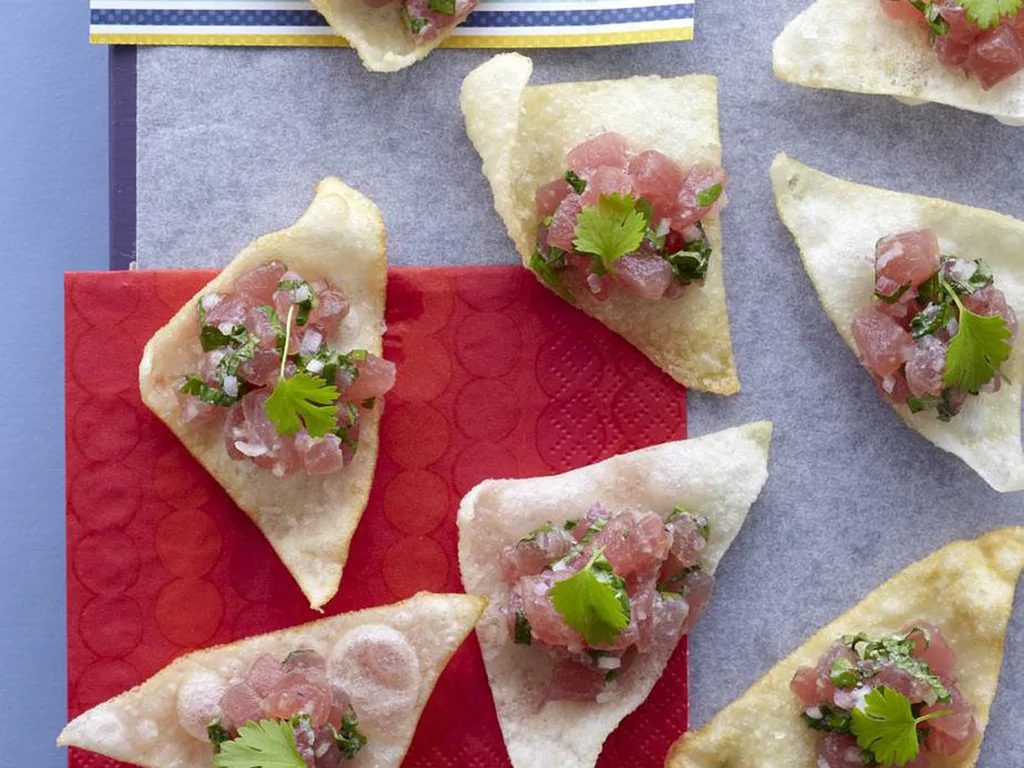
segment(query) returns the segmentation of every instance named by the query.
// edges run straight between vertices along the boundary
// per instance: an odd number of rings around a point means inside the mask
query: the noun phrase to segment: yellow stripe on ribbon
[[[514,48],[562,48],[681,41],[693,40],[693,27],[681,27],[674,29],[555,35],[471,35],[450,37],[440,47],[461,49]],[[130,33],[108,34],[95,33],[90,35],[90,41],[95,44],[128,45],[240,46],[315,47],[347,47],[348,43],[343,37],[331,34],[321,35],[207,35]]]

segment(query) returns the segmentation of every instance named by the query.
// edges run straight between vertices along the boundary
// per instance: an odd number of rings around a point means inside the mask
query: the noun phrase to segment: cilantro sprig
[[[570,577],[555,583],[548,592],[553,605],[567,625],[583,636],[587,645],[592,647],[611,644],[630,622],[630,603],[624,580],[614,572],[602,549],[595,552],[586,566]]]
[[[887,765],[903,766],[915,758],[919,751],[918,724],[950,714],[951,710],[943,710],[916,717],[906,696],[889,687],[881,686],[871,690],[865,696],[863,709],[855,708],[851,711],[850,731],[857,741],[858,746],[874,755],[876,762]]]
[[[307,768],[305,760],[300,756],[296,747],[293,723],[289,720],[266,719],[258,722],[250,721],[239,728],[237,738],[220,742],[220,751],[214,755],[213,764],[214,768],[288,768]]]
[[[288,355],[282,354],[278,381],[265,403],[266,416],[274,425],[278,433],[284,435],[293,435],[304,426],[311,437],[322,437],[337,428],[338,401],[340,394],[336,387],[320,377],[304,372],[297,373],[290,378],[284,378]],[[286,323],[285,350],[290,343],[292,321],[295,309],[294,304],[289,310]]]
[[[354,709],[350,705],[343,715],[340,730],[330,726],[333,737],[344,759],[349,760],[355,758],[368,741],[367,737],[358,730],[358,720]]]
[[[1024,0],[959,0],[959,4],[963,7],[967,14],[968,19],[978,24],[982,29],[986,29],[998,26],[1002,18],[1016,15],[1024,5]]]
[[[956,292],[950,289],[950,294],[960,311],[958,332],[952,339],[947,350],[946,371],[943,379],[948,386],[954,386],[966,392],[976,393],[997,375],[1000,367],[1009,357],[1012,349],[1009,340],[1013,335],[1004,318],[999,315],[981,316],[965,308]]]
[[[648,219],[637,207],[637,200],[633,195],[601,194],[597,203],[583,207],[578,217],[573,244],[578,252],[590,254],[594,257],[591,269],[595,274],[605,275],[618,259],[637,250],[643,241],[648,229]]]

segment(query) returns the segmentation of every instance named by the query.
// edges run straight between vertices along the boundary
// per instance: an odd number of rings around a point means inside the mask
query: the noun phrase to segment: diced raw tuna
[[[944,376],[946,365],[947,345],[933,335],[929,335],[918,340],[913,357],[906,363],[905,376],[910,393],[917,398],[926,395],[939,396],[944,388]]]
[[[597,204],[602,196],[617,194],[623,197],[633,193],[633,179],[625,169],[604,166],[593,171],[588,179],[586,188],[581,197],[582,206],[588,206]]]
[[[818,673],[816,667],[800,666],[790,682],[790,688],[797,696],[803,704],[807,707],[813,706],[822,700],[818,695]]]
[[[624,137],[617,133],[611,132],[606,132],[582,143],[569,152],[567,159],[569,168],[581,177],[587,178],[596,169],[604,166],[626,170],[628,163],[628,143]]]
[[[555,662],[553,670],[551,684],[548,695],[549,700],[579,701],[584,702],[596,700],[597,696],[605,690],[607,671],[591,668],[577,662],[567,659],[561,659]]]
[[[252,358],[241,363],[238,370],[239,376],[249,383],[258,387],[276,384],[280,371],[280,356],[275,349],[269,349],[261,347],[256,349]]]
[[[572,251],[574,247],[575,231],[579,214],[582,209],[582,203],[579,195],[572,193],[562,200],[554,214],[552,224],[548,229],[547,240],[548,245],[559,248],[565,251]]]
[[[304,713],[310,716],[313,728],[318,728],[327,722],[332,708],[332,692],[326,681],[318,682],[311,681],[307,675],[300,672],[290,672],[279,679],[263,700],[263,707],[269,717],[282,718],[290,718]]]
[[[308,324],[317,327],[325,337],[332,335],[337,329],[350,310],[350,304],[347,298],[341,292],[327,289],[317,293],[317,301],[309,316]]]
[[[697,523],[690,515],[682,515],[667,526],[673,535],[671,548],[662,570],[662,580],[668,579],[683,570],[699,564],[700,556],[706,546],[706,542]]]
[[[252,665],[245,679],[247,684],[251,686],[255,693],[261,697],[266,697],[284,675],[281,665],[274,657],[268,654],[262,654]]]
[[[907,232],[881,238],[876,245],[875,256],[876,280],[886,279],[898,287],[908,285],[915,288],[925,282],[938,271],[940,264],[940,249],[937,237],[933,230],[926,229]],[[876,284],[876,289],[884,295],[893,295],[896,291],[890,292]]]
[[[684,178],[684,174],[677,164],[664,154],[655,150],[648,150],[638,154],[630,160],[628,170],[633,180],[634,194],[650,202],[653,210],[653,223],[655,228],[663,218],[671,218],[677,205]]]
[[[930,732],[924,743],[927,749],[939,755],[952,756],[974,741],[978,734],[978,727],[973,712],[973,706],[967,701],[958,687],[947,683],[951,694],[951,701],[946,703],[939,702],[923,707],[920,714],[924,715],[932,712],[951,710],[951,714],[935,718],[926,722]]]
[[[250,306],[270,303],[280,281],[287,270],[285,265],[278,261],[272,261],[264,264],[239,277],[235,282],[235,290]]]
[[[849,736],[827,732],[821,739],[818,746],[819,768],[863,768],[861,757],[862,753],[855,740]]]
[[[967,64],[972,44],[959,41],[950,35],[937,36],[932,45],[933,50],[941,63],[952,71],[966,74]]]
[[[687,634],[692,628],[703,613],[713,593],[715,580],[712,574],[702,570],[690,573],[683,582],[682,594],[689,607],[682,626],[682,634]]]
[[[219,328],[223,326],[229,330],[231,326],[242,325],[249,306],[245,298],[239,295],[222,295],[215,301],[210,301],[211,306],[207,306],[205,320],[207,325]],[[204,305],[209,297],[203,297]]]
[[[561,526],[551,526],[551,531],[539,531],[528,541],[522,540],[513,545],[504,547],[499,557],[505,582],[510,585],[523,576],[540,574],[544,568],[567,555],[574,543],[573,535]]]
[[[360,403],[365,400],[382,396],[394,386],[396,375],[396,368],[394,363],[372,354],[367,354],[366,359],[357,363],[360,375],[343,390],[342,395],[343,400]]]
[[[565,624],[561,616],[555,609],[548,594],[556,579],[550,571],[539,575],[523,577],[514,588],[521,598],[523,610],[534,634],[538,640],[549,645],[578,648],[582,648],[585,644],[581,636]],[[572,575],[566,571],[565,577]]]
[[[909,636],[915,643],[914,655],[929,665],[933,673],[951,679],[955,679],[955,655],[941,631],[932,623],[925,621],[918,621],[904,628],[903,632],[907,633],[914,629],[923,630],[914,632]]]
[[[229,687],[220,703],[221,709],[227,721],[225,727],[235,730],[250,721],[257,722],[265,717],[262,705],[262,700],[248,684],[243,682]]]
[[[671,283],[673,274],[670,264],[656,254],[648,255],[634,255],[630,254],[622,257],[615,262],[614,271],[616,278],[633,293],[642,298],[651,299],[658,299],[662,297]]]
[[[323,475],[330,474],[339,470],[344,466],[345,460],[341,440],[337,435],[329,434],[319,438],[312,438],[304,430],[295,436],[295,445],[305,471],[311,475]]]
[[[880,4],[884,12],[892,19],[903,21],[911,21],[919,24],[922,28],[926,27],[925,20],[923,14],[906,0],[880,0]]]
[[[973,43],[981,33],[980,27],[968,19],[965,9],[959,4],[959,0],[936,0],[935,4],[939,6],[942,18],[949,24],[950,30],[947,36],[951,39],[961,43]]]
[[[679,208],[672,220],[672,227],[682,232],[699,221],[718,212],[728,202],[724,189],[728,179],[724,169],[718,166],[697,165],[692,168],[684,181],[679,194]],[[716,185],[721,185],[723,190],[718,198],[709,205],[699,205],[698,200],[702,193],[707,193]]]
[[[1014,337],[1017,335],[1019,329],[1017,316],[1013,308],[1008,305],[1004,293],[990,285],[972,294],[964,295],[961,299],[965,307],[970,311],[983,316],[991,316],[1000,315],[1005,319]]]
[[[535,205],[539,221],[551,216],[553,216],[558,207],[565,198],[574,191],[571,185],[563,179],[557,179],[539,188],[535,194]]]
[[[625,577],[660,566],[667,556],[672,543],[672,535],[666,528],[660,516],[650,511],[628,510],[618,514],[593,538],[592,546],[596,549],[603,547],[604,553],[616,574]]]
[[[972,45],[967,60],[967,69],[977,77],[983,89],[988,90],[1019,72],[1024,65],[1024,51],[1014,31],[1009,26],[1001,25],[983,32]]]
[[[864,365],[883,378],[897,372],[900,368],[913,353],[915,348],[910,334],[890,316],[879,310],[872,304],[861,309],[855,317],[852,330],[856,346]]]

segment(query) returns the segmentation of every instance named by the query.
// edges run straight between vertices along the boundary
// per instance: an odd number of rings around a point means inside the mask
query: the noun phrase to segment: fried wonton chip
[[[1005,635],[1013,604],[1015,589],[1024,564],[1024,527],[1000,529],[973,540],[955,542],[940,549],[886,581],[855,606],[814,635],[708,723],[703,729],[684,735],[671,752],[666,765],[672,768],[810,768],[816,765],[818,735],[801,721],[802,706],[788,686],[798,666],[814,666],[829,646],[843,635],[864,631],[872,635],[894,634],[916,620],[930,621],[940,629],[956,655],[960,689],[973,705],[980,731],[984,731],[1000,673]],[[955,758],[938,759],[932,764],[946,768],[968,768],[975,765],[980,749],[980,740]]]
[[[881,237],[909,230],[929,228],[936,232],[943,252],[966,258],[984,258],[995,276],[995,284],[1018,311],[1024,309],[1024,223],[996,213],[930,198],[893,192],[840,180],[778,155],[770,171],[780,216],[795,238],[805,266],[826,311],[848,345],[856,352],[851,326],[856,312],[871,302],[874,288],[873,254],[876,241]],[[946,423],[927,410],[913,415],[905,405],[893,406],[906,423],[939,447],[958,456],[998,491],[1024,490],[1024,455],[1021,444],[1021,396],[1024,379],[1024,353],[1017,347],[1000,370],[1006,377],[999,392],[970,397],[965,409]]]
[[[245,674],[259,656],[269,654],[281,662],[293,650],[312,650],[326,658],[330,677],[335,678],[331,663],[332,652],[342,642],[345,649],[381,638],[393,643],[396,630],[407,640],[409,672],[418,675],[418,690],[414,698],[408,688],[397,689],[395,678],[369,679],[374,671],[383,672],[386,666],[364,665],[371,672],[354,683],[349,677],[345,685],[360,721],[359,729],[369,740],[359,754],[357,765],[398,766],[409,746],[418,721],[440,675],[481,614],[487,601],[471,595],[421,593],[398,603],[335,616],[303,625],[184,655],[140,685],[81,714],[67,725],[57,740],[58,745],[78,747],[149,768],[210,768],[214,754],[209,742],[198,739],[182,726],[182,713],[210,711],[213,721],[224,685]]]
[[[376,462],[382,401],[361,415],[358,449],[350,463],[336,473],[320,476],[299,473],[281,478],[251,462],[232,460],[224,446],[223,417],[204,424],[182,423],[177,387],[183,376],[194,372],[203,353],[199,341],[197,301],[205,293],[230,290],[235,279],[267,261],[280,260],[311,282],[324,278],[341,289],[350,301],[350,312],[328,344],[343,351],[357,348],[381,355],[387,266],[384,222],[371,200],[331,177],[318,185],[316,197],[307,212],[291,228],[260,238],[243,251],[173,317],[146,345],[139,371],[142,401],[163,421],[263,532],[316,610],[336,594],[351,539],[367,502]]]
[[[407,21],[403,14],[403,3],[392,2],[382,7],[372,7],[362,0],[310,0],[313,6],[321,13],[336,32],[345,37],[356,51],[366,68],[372,71],[389,72],[401,70],[423,59],[451,35],[457,24],[443,30],[431,40],[417,42],[410,34]]]
[[[532,60],[517,54],[500,54],[475,70],[463,82],[461,101],[468,134],[483,161],[483,171],[491,185],[496,207],[526,265],[534,251],[538,224],[533,197],[537,188],[565,174],[567,153],[587,138],[606,130],[621,133],[635,150],[657,149],[686,169],[697,163],[721,163],[716,77],[692,76],[674,78],[638,77],[623,80],[527,86],[532,72]],[[731,394],[739,390],[732,354],[722,268],[722,239],[718,216],[703,220],[714,251],[704,286],[690,285],[680,299],[647,300],[620,290],[601,303],[588,295],[577,296],[580,307],[631,343],[677,381],[695,389]]]
[[[785,81],[804,86],[892,96],[910,103],[933,102],[990,115],[1010,124],[1024,124],[1024,79],[1018,74],[985,92],[977,80],[946,69],[931,49],[925,30],[913,24],[888,18],[877,0],[818,0],[788,24],[773,45],[773,63],[776,76]]]
[[[597,501],[609,509],[640,506],[667,517],[677,505],[705,516],[710,524],[710,538],[701,560],[704,568],[712,572],[740,530],[752,504],[765,484],[772,423],[757,422],[690,440],[672,442],[616,456],[595,464],[552,477],[484,481],[468,493],[458,509],[459,559],[463,582],[469,591],[489,596],[489,606],[477,629],[490,684],[506,746],[515,768],[588,768],[596,763],[604,742],[621,720],[644,701],[667,665],[670,653],[640,655],[617,680],[615,693],[602,702],[545,701],[545,689],[551,667],[550,656],[541,649],[512,643],[502,611],[509,593],[498,562],[501,549],[546,522],[560,523],[583,516]]]

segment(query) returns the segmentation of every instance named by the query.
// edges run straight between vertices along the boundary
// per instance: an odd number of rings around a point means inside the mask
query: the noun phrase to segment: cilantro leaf
[[[723,191],[723,185],[719,182],[699,192],[696,196],[696,202],[699,207],[708,207],[714,204],[720,198]]]
[[[932,0],[909,0],[911,5],[921,12],[928,23],[931,34],[937,36],[942,36],[947,34],[952,30],[949,24],[941,15],[941,8]]]
[[[948,709],[919,717],[914,716],[909,700],[901,693],[884,685],[873,689],[865,695],[865,709],[856,708],[852,710],[850,729],[861,748],[872,753],[879,764],[902,766],[915,758],[919,750],[917,724],[951,713]]]
[[[624,580],[613,572],[610,564],[603,554],[603,548],[594,553],[587,565],[570,577],[555,583],[550,589],[548,594],[556,610],[570,627],[581,634],[588,646],[609,645],[626,628],[630,620],[630,604]]]
[[[952,339],[947,350],[946,370],[944,381],[949,386],[954,386],[966,392],[976,393],[998,373],[1000,367],[1009,357],[1012,349],[1009,340],[1012,334],[1004,318],[998,315],[990,316],[977,315],[964,307],[954,294],[954,299],[960,309],[959,327],[957,333]]]
[[[428,26],[429,22],[427,19],[420,17],[414,17],[409,14],[406,6],[404,4],[401,8],[400,12],[411,32],[415,35],[419,34]]]
[[[1024,5],[1023,0],[960,0],[959,4],[966,10],[968,19],[978,24],[982,29],[986,29],[997,26],[1003,16],[1015,16]]]
[[[179,388],[179,393],[191,395],[206,403],[222,406],[230,406],[239,399],[228,394],[221,389],[207,385],[203,380],[196,376],[188,376]]]
[[[200,340],[203,351],[210,351],[225,346],[229,346],[236,343],[244,343],[248,335],[248,333],[244,325],[234,325],[229,333],[225,333],[215,326],[209,325],[202,325],[200,333]]]
[[[218,717],[207,726],[207,735],[215,753],[220,752],[221,744],[232,739],[229,731],[223,727],[221,719]]]
[[[850,734],[850,715],[846,710],[827,704],[819,704],[816,708],[821,717],[812,717],[806,710],[800,717],[806,725],[813,730],[846,734]]]
[[[647,230],[647,222],[642,213],[636,210],[636,199],[629,195],[623,196],[618,193],[601,195],[597,204],[585,206],[579,214],[575,231],[574,247],[578,252],[591,254],[597,257],[591,269],[597,274],[605,274],[619,258],[636,250],[642,242]]]
[[[456,0],[429,0],[428,5],[428,9],[435,12],[450,15],[454,15],[456,11]]]
[[[257,723],[251,721],[240,727],[238,737],[221,743],[219,753],[215,754],[213,761],[213,768],[306,768],[306,762],[299,754],[296,747],[293,726],[289,720],[266,719]]]
[[[328,384],[321,378],[302,372],[288,378],[280,378],[272,393],[265,403],[266,414],[280,435],[295,435],[304,425],[311,437],[322,437],[337,428],[336,418],[339,408],[335,404],[340,397],[336,387]]]

